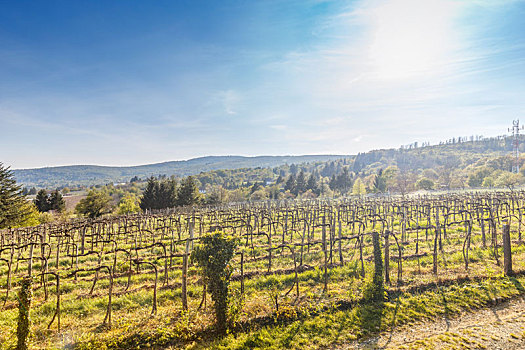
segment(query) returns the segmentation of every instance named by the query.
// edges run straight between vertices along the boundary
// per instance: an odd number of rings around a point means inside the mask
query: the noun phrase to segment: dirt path
[[[491,349],[525,349],[525,300],[520,298],[490,308],[477,310],[469,313],[464,313],[455,318],[443,318],[410,325],[397,328],[391,332],[384,333],[372,338],[351,344],[344,345],[339,349]]]

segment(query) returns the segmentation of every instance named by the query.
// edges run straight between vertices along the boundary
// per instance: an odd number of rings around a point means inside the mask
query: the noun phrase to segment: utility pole
[[[519,123],[519,119],[515,120],[513,120],[513,127],[508,129],[509,132],[512,132],[513,142],[513,155],[515,158],[515,163],[513,167],[513,172],[518,173],[519,173],[519,135],[520,129],[523,130],[524,128],[522,124],[521,129]]]

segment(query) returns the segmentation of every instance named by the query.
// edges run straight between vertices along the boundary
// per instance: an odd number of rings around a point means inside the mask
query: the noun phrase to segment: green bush
[[[228,311],[231,309],[229,305],[229,287],[232,270],[230,263],[234,255],[238,243],[238,239],[221,232],[216,232],[201,237],[200,242],[193,251],[191,257],[201,269],[202,276],[214,303],[215,313],[217,325],[217,330],[221,333],[225,333],[228,323]]]

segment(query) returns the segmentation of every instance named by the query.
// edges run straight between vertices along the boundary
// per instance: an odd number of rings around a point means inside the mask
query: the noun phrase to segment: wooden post
[[[384,254],[385,258],[384,259],[385,279],[385,283],[390,284],[389,270],[389,255],[390,251],[389,246],[389,240],[390,232],[387,230],[385,233],[385,239]]]
[[[185,252],[183,257],[182,272],[182,282],[181,291],[182,307],[184,311],[188,310],[187,297],[187,277],[188,263],[188,259],[190,252],[190,245],[193,241],[194,229],[194,222],[189,222],[189,237],[186,241]]]
[[[507,277],[508,276],[513,274],[512,267],[511,244],[510,235],[510,226],[508,223],[504,223],[503,228],[502,236],[503,240],[504,264],[504,273]]]
[[[32,242],[30,244],[30,250],[28,264],[28,276],[32,276],[33,258],[33,252],[34,246]]]
[[[241,273],[241,295],[244,295],[244,253],[245,252],[241,251],[241,262],[240,260],[241,267],[240,265]]]
[[[439,217],[439,207],[436,207],[435,220],[435,235],[434,239],[433,256],[433,273],[437,275],[438,269],[437,248],[438,244],[438,238],[440,234]]]
[[[324,212],[322,219],[322,247],[324,255],[324,287],[323,292],[327,291],[328,278],[327,271],[327,256],[326,235],[326,212]]]

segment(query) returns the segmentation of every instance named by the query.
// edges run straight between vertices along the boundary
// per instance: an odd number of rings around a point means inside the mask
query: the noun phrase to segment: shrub
[[[197,264],[200,267],[204,282],[205,282],[213,300],[217,325],[217,329],[219,333],[225,333],[228,324],[229,296],[229,286],[232,268],[229,264],[234,255],[238,240],[221,232],[216,232],[201,237],[200,242],[192,253],[191,257]]]

